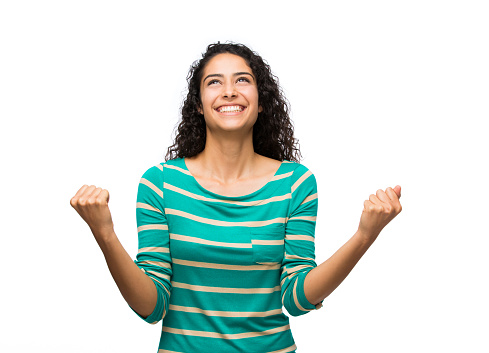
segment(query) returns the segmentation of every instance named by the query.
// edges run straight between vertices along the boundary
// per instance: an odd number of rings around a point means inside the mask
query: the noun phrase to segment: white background
[[[246,44],[268,61],[291,103],[292,116],[306,166],[317,176],[319,195],[316,252],[318,264],[326,259],[356,231],[364,200],[378,189],[401,184],[403,212],[388,226],[343,284],[325,301],[322,309],[291,320],[291,326],[300,352],[488,352],[488,254],[488,131],[485,121],[489,118],[489,11],[485,1],[343,1],[323,3],[310,1],[181,1],[20,1],[2,1],[0,6],[1,226],[1,352],[156,352],[161,326],[146,324],[131,311],[119,293],[88,227],[68,203],[82,184],[95,184],[111,191],[110,205],[119,239],[133,258],[137,251],[135,208],[137,185],[144,170],[162,161],[177,124],[189,66],[212,42],[229,40]]]

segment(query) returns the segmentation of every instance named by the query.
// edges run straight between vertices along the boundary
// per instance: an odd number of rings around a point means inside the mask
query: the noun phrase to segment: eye
[[[216,79],[212,79],[214,80],[210,80],[208,83],[208,86],[215,84],[220,83],[220,81]]]
[[[246,77],[239,77],[237,80],[237,82],[245,82],[250,83],[250,80]]]

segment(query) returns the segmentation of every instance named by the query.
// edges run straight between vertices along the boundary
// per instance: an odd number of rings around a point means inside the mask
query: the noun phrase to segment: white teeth
[[[223,106],[218,109],[219,112],[241,112],[243,109],[243,107],[239,106]]]

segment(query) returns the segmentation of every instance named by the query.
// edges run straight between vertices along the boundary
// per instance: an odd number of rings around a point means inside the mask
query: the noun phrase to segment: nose
[[[222,94],[224,98],[233,98],[237,96],[237,92],[235,88],[234,84],[230,83],[223,85],[223,90]]]

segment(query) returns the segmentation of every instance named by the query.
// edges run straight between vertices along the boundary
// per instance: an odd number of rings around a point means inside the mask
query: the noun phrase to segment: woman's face
[[[220,130],[229,131],[236,131],[240,130],[247,131],[251,130],[257,118],[258,114],[262,109],[258,103],[258,93],[256,81],[253,72],[244,59],[239,56],[227,53],[223,53],[215,56],[208,62],[203,71],[203,78],[200,85],[202,107],[198,110],[204,115],[207,127],[212,131]]]

